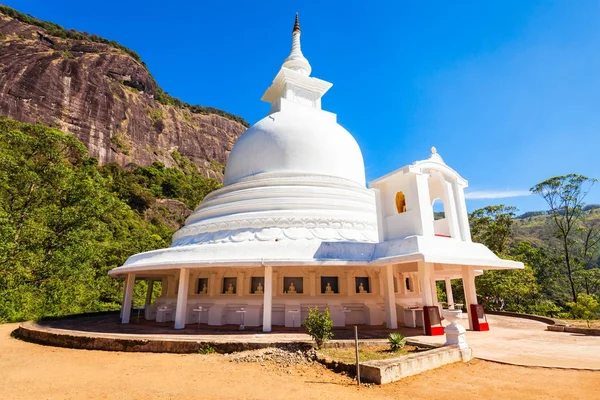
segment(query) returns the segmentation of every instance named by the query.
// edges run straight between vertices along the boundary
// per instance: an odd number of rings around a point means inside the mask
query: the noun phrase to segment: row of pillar
[[[397,329],[396,299],[394,288],[394,282],[393,265],[389,264],[383,268],[383,288],[386,316],[386,327],[390,329]],[[419,277],[423,306],[429,306],[437,305],[437,293],[435,281],[433,264],[420,262],[418,266]],[[174,328],[182,330],[185,326],[190,270],[183,268],[180,272]],[[263,324],[263,332],[271,332],[272,326],[273,267],[264,265]],[[463,265],[462,270],[463,285],[469,320],[469,325],[472,330],[471,312],[469,305],[477,303],[474,270]],[[122,323],[129,323],[130,317],[135,279],[135,273],[128,273],[126,280],[121,317]],[[445,278],[447,300],[449,304],[454,304],[450,278]],[[145,302],[146,306],[150,305],[154,281],[150,280],[148,284],[148,289]]]

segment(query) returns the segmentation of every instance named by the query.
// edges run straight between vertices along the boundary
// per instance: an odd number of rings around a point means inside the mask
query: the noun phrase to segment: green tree
[[[471,233],[474,241],[479,242],[484,244],[497,255],[503,255],[507,252],[509,243],[512,233],[511,229],[517,208],[513,206],[507,206],[501,205],[488,206],[474,211],[470,214]]]
[[[556,176],[539,183],[530,189],[534,193],[538,194],[547,202],[555,229],[556,237],[560,243],[561,255],[573,302],[577,303],[577,284],[576,280],[578,271],[584,268],[583,259],[598,245],[599,241],[591,242],[582,239],[581,234],[585,229],[585,214],[583,210],[585,205],[584,200],[590,189],[597,180],[583,175],[570,174],[563,176]],[[594,228],[590,228],[584,236],[595,237]]]
[[[525,265],[524,269],[500,270],[493,270],[485,271],[484,274],[476,278],[477,293],[486,309],[498,311],[508,311],[525,312],[534,305],[539,297],[539,288],[533,270],[530,266]]]
[[[500,311],[504,310],[523,312],[535,302],[540,290],[533,269],[527,264],[523,270],[493,270],[485,271],[483,275],[476,278],[477,292],[481,301],[488,309]],[[498,256],[509,258],[508,254],[509,244],[513,235],[512,226],[516,208],[511,206],[495,205],[473,211],[470,215],[471,230],[474,241],[483,243]]]
[[[303,321],[302,325],[310,336],[315,341],[317,348],[321,348],[325,342],[333,338],[333,323],[331,319],[330,312],[327,307],[322,313],[316,305],[314,308],[308,308],[308,317]]]
[[[586,321],[589,329],[590,326],[589,321],[593,319],[597,318],[600,313],[600,304],[594,296],[583,293],[580,293],[577,302],[572,302],[568,303],[568,305],[574,318],[587,320]]]
[[[40,125],[23,124],[6,118],[0,118],[0,321],[11,321],[117,308],[121,298],[121,283],[107,276],[107,271],[122,264],[131,254],[167,245],[172,232],[164,227],[150,224],[133,210],[108,188],[107,180],[99,173],[96,160],[90,157],[82,143],[74,137]]]

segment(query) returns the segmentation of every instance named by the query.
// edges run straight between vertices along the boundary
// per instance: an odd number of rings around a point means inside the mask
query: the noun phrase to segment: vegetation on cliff
[[[58,38],[87,41],[109,45],[127,54],[147,69],[147,67],[137,52],[124,46],[113,40],[106,39],[95,34],[91,34],[70,29],[66,29],[56,23],[40,20],[34,17],[20,12],[10,7],[0,4],[0,13],[26,24],[32,25],[43,29],[47,35]],[[243,118],[222,110],[216,108],[190,104],[173,97],[166,92],[160,89],[152,77],[156,87],[156,93],[153,93],[155,100],[164,105],[170,105],[175,107],[189,109],[192,113],[203,114],[207,115],[212,114],[218,115],[237,122],[247,127],[250,125]],[[52,39],[44,36],[43,39],[49,41],[52,45]]]
[[[163,198],[178,199],[193,208],[205,194],[219,186],[216,180],[202,177],[180,156],[181,169],[167,168],[158,163],[148,167],[130,166],[124,169],[115,164],[98,167],[96,159],[89,156],[85,146],[74,137],[48,127],[23,123],[0,117],[0,321],[11,321],[84,312],[117,309],[122,297],[122,283],[107,276],[109,270],[120,265],[131,255],[139,252],[168,246],[173,232],[183,220],[182,215],[174,225],[169,219],[173,217],[157,206]]]

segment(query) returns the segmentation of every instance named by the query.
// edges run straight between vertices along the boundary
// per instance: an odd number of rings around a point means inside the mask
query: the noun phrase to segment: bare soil
[[[600,372],[519,367],[474,360],[470,363],[450,365],[390,384],[382,386],[359,387],[348,377],[334,373],[317,364],[302,364],[287,368],[274,363],[232,363],[226,355],[126,353],[79,350],[49,347],[23,342],[10,337],[10,332],[17,328],[16,324],[0,325],[0,398],[12,400],[25,399],[293,399],[364,399],[368,396],[383,399],[505,398],[510,399],[597,399],[600,385]]]

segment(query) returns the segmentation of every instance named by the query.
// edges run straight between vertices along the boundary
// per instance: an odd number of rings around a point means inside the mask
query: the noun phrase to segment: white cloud
[[[474,191],[465,193],[465,199],[494,199],[503,198],[520,197],[527,196],[531,195],[531,192],[527,190],[511,190],[497,191],[492,190],[488,191]]]

